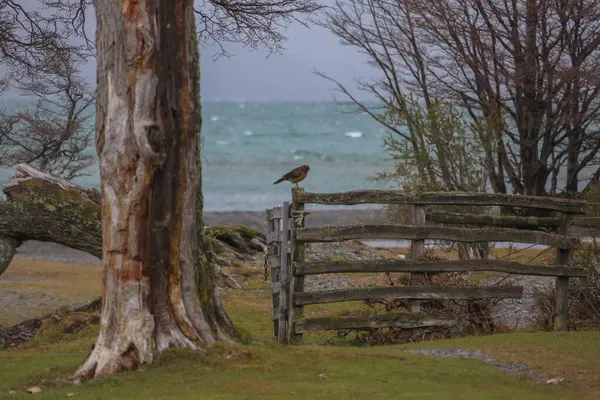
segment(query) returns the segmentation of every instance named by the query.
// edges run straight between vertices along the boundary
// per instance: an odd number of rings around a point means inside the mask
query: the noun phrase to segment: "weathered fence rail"
[[[487,226],[507,228],[533,230],[555,230],[562,227],[568,222],[565,217],[530,217],[508,216],[486,215],[446,212],[439,212],[434,211],[426,213],[426,221],[431,223],[454,224],[460,224],[482,226]],[[600,236],[600,217],[572,216],[569,226],[573,229],[578,229],[586,235],[594,237]]]
[[[568,278],[586,276],[586,270],[568,265],[572,250],[580,247],[581,239],[568,235],[571,224],[586,212],[586,201],[499,194],[439,193],[408,194],[398,191],[363,190],[339,193],[310,193],[296,187],[292,192],[292,203],[267,210],[269,222],[268,239],[269,251],[267,260],[271,270],[272,282],[274,333],[280,343],[299,343],[304,333],[326,330],[392,327],[408,329],[457,323],[454,316],[427,315],[419,312],[418,301],[430,299],[522,298],[523,286],[455,287],[417,285],[310,291],[304,291],[304,278],[308,275],[337,273],[392,272],[412,273],[417,278],[426,273],[490,271],[521,275],[556,276],[556,310],[554,322],[555,330],[567,330]],[[491,260],[429,261],[421,260],[425,240],[439,240],[468,243],[493,242],[515,242],[550,246],[558,249],[555,266],[536,266],[513,261]],[[411,225],[393,224],[304,227],[304,204],[341,205],[369,204],[400,204],[411,206]],[[304,247],[305,243],[342,241],[353,239],[395,239],[411,241],[410,260],[377,260],[318,262],[304,262]],[[303,306],[315,304],[378,299],[408,299],[416,302],[410,313],[368,316],[303,318]],[[460,206],[499,206],[545,210],[552,215],[541,217],[497,216],[428,211],[427,206]],[[465,225],[464,227],[431,224]]]

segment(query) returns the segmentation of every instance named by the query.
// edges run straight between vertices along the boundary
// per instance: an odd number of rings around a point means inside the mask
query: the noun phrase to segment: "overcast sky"
[[[289,39],[284,45],[286,49],[283,54],[274,54],[267,58],[268,52],[264,50],[253,51],[240,45],[230,43],[226,43],[226,49],[232,54],[231,58],[220,57],[217,61],[212,60],[219,50],[216,46],[201,48],[201,81],[202,99],[207,100],[258,100],[262,101],[279,100],[332,100],[334,84],[311,73],[314,68],[339,80],[350,87],[355,87],[355,78],[368,78],[376,72],[365,63],[365,57],[354,48],[340,45],[338,38],[325,29],[314,25],[308,28],[296,22],[283,33]],[[91,82],[95,82],[95,64],[91,61],[83,71]],[[93,34],[95,27],[95,21],[92,9],[88,17],[87,31]],[[356,92],[363,99],[369,99],[369,95]],[[340,94],[335,95],[341,99]]]
[[[285,44],[286,49],[283,54],[274,54],[266,58],[267,51],[253,51],[238,45],[229,46],[235,55],[229,59],[223,57],[213,62],[213,56],[218,50],[214,48],[201,48],[201,81],[203,98],[213,100],[221,99],[232,100],[332,100],[334,84],[312,73],[316,69],[353,87],[355,78],[367,78],[373,75],[373,69],[365,63],[365,57],[354,48],[340,44],[338,38],[323,28],[317,26],[305,27],[300,24],[295,24],[289,28],[285,34],[289,39]]]

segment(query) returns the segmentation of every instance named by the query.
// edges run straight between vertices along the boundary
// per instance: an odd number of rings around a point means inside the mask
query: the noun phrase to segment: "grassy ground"
[[[65,264],[23,259],[16,257],[0,279],[0,321],[0,325],[11,325],[30,317],[42,315],[51,311],[62,305],[82,304],[100,295],[101,289],[101,270],[98,266]]]
[[[585,400],[600,399],[600,332],[576,332],[563,334],[527,332],[406,345],[371,348],[356,348],[338,342],[334,345],[326,345],[333,335],[306,335],[306,345],[282,347],[272,343],[269,286],[261,280],[262,270],[256,272],[246,269],[245,278],[238,278],[245,290],[225,291],[224,298],[227,311],[238,327],[249,333],[254,341],[251,345],[218,345],[205,356],[185,351],[168,351],[154,364],[139,372],[128,373],[78,386],[56,383],[55,378],[67,376],[82,362],[95,338],[96,328],[91,327],[74,335],[56,337],[44,336],[15,349],[0,351],[0,398],[18,399],[22,398],[61,399],[71,395],[77,399],[316,399],[324,398],[361,399],[372,397],[383,399],[571,399]],[[98,296],[100,289],[100,270],[96,267],[69,265],[16,260],[0,281],[0,290],[27,290],[31,293],[44,292],[61,302],[69,302],[68,293],[78,302]],[[475,360],[449,359],[406,353],[406,349],[423,347],[477,349],[485,351],[499,361],[524,363],[538,372],[550,377],[561,376],[567,379],[562,385],[556,386],[530,380],[527,376],[507,373]],[[355,304],[338,304],[330,307],[318,305],[306,307],[306,316],[345,311],[361,307]],[[19,320],[29,311],[2,309],[1,322]],[[33,385],[41,386],[42,392],[33,396],[23,390]],[[41,310],[30,310],[38,315]]]

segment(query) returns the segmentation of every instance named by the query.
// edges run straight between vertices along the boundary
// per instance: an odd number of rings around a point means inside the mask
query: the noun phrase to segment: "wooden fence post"
[[[424,225],[426,222],[425,206],[413,204],[410,209],[410,217],[412,225]],[[413,261],[418,261],[423,255],[425,251],[425,240],[412,240],[410,246],[410,259]],[[410,273],[410,284],[414,280],[423,284],[426,278],[426,273]],[[410,311],[417,314],[421,309],[421,303],[419,300],[410,302]]]
[[[290,239],[289,230],[290,206],[288,202],[284,202],[282,212],[282,223],[280,247],[280,282],[279,307],[278,330],[278,344],[284,344],[287,342],[288,334],[287,332],[290,327],[286,327],[290,305],[288,296],[290,275],[289,262],[288,240]]]
[[[276,207],[271,209],[267,209],[268,228],[267,235],[267,267],[271,273],[272,310],[271,314],[273,322],[274,337],[278,339],[279,327],[279,319],[280,297],[281,288],[280,287],[280,266],[281,256],[280,242],[270,240],[271,236],[279,232],[280,230],[280,223],[281,207]]]
[[[425,207],[421,205],[411,205],[411,225],[424,225],[426,222],[426,218]],[[424,240],[412,240],[410,248],[410,258],[414,261],[419,260],[423,256],[425,248],[424,245]]]
[[[569,282],[569,276],[559,276],[556,278],[555,291],[555,305],[554,328],[555,331],[568,331],[568,314]],[[557,248],[557,255],[556,264],[561,265],[566,265],[570,262],[571,254],[571,249],[567,249]],[[563,213],[564,219],[564,224],[559,229],[559,233],[565,235],[569,234],[572,216]]]
[[[298,344],[302,344],[302,334],[296,334],[293,332],[295,320],[303,316],[304,306],[294,306],[294,293],[304,292],[304,286],[305,276],[300,276],[296,277],[291,274],[293,282],[290,286],[290,294],[289,298],[290,304],[289,327],[289,332],[290,338],[288,343]],[[292,203],[292,214],[294,226],[292,238],[292,241],[294,245],[293,263],[297,263],[304,262],[305,256],[305,244],[298,244],[296,240],[296,228],[303,228],[305,225],[304,216],[305,204],[294,201]],[[292,188],[292,199],[295,199],[295,193],[304,192],[304,188]]]

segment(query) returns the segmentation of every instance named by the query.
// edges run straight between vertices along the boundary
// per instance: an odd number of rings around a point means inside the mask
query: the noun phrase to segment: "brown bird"
[[[274,185],[284,181],[288,181],[295,184],[297,188],[299,183],[305,179],[310,169],[309,165],[302,165],[290,171],[282,176],[281,178],[274,182]]]

